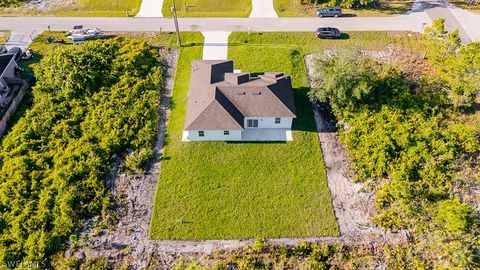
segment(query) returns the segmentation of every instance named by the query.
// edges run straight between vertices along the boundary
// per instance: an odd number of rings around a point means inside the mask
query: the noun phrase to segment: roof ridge
[[[278,84],[280,80],[282,80],[289,77],[290,76],[283,76],[276,80],[275,81],[275,82],[271,84],[266,85],[266,86],[272,93],[275,98],[281,103],[294,115],[295,115],[295,112],[291,110],[291,108],[282,100],[279,97],[275,91],[275,90],[272,89],[271,86],[274,86]],[[293,91],[293,86],[292,88],[292,93]]]

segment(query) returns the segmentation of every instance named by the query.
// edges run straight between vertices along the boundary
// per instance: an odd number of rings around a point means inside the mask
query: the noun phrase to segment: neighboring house
[[[287,141],[292,140],[291,129],[293,118],[296,118],[294,100],[290,77],[278,72],[269,72],[259,77],[252,77],[247,73],[234,73],[233,61],[209,60],[205,61],[193,61],[189,93],[187,103],[186,125],[183,134],[182,141]]]
[[[12,54],[4,54],[0,55],[0,98],[2,92],[7,92],[8,88],[8,86],[4,78],[9,77],[15,77],[15,70],[17,67],[17,65],[14,59],[14,55]]]

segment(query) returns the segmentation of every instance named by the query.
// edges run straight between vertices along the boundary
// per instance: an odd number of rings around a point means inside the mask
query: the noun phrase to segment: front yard
[[[252,8],[251,0],[220,1],[216,0],[183,0],[181,1],[176,1],[177,13],[179,17],[248,17]],[[170,17],[174,15],[171,13],[172,1],[164,0],[162,11],[165,17]]]

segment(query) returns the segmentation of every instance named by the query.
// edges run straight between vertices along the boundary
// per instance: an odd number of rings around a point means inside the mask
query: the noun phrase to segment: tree
[[[477,97],[480,95],[480,42],[474,42],[461,47],[457,54],[448,58],[440,68],[441,77],[445,80],[448,91],[448,95],[454,106],[458,107],[463,106],[467,107],[472,105]]]

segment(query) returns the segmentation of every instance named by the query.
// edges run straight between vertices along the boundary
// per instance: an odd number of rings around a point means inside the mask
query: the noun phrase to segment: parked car
[[[338,17],[342,16],[342,11],[340,7],[326,7],[317,10],[316,15],[320,17]]]
[[[318,38],[339,38],[341,37],[341,33],[339,29],[330,27],[320,27],[322,28],[318,28],[316,32]]]

